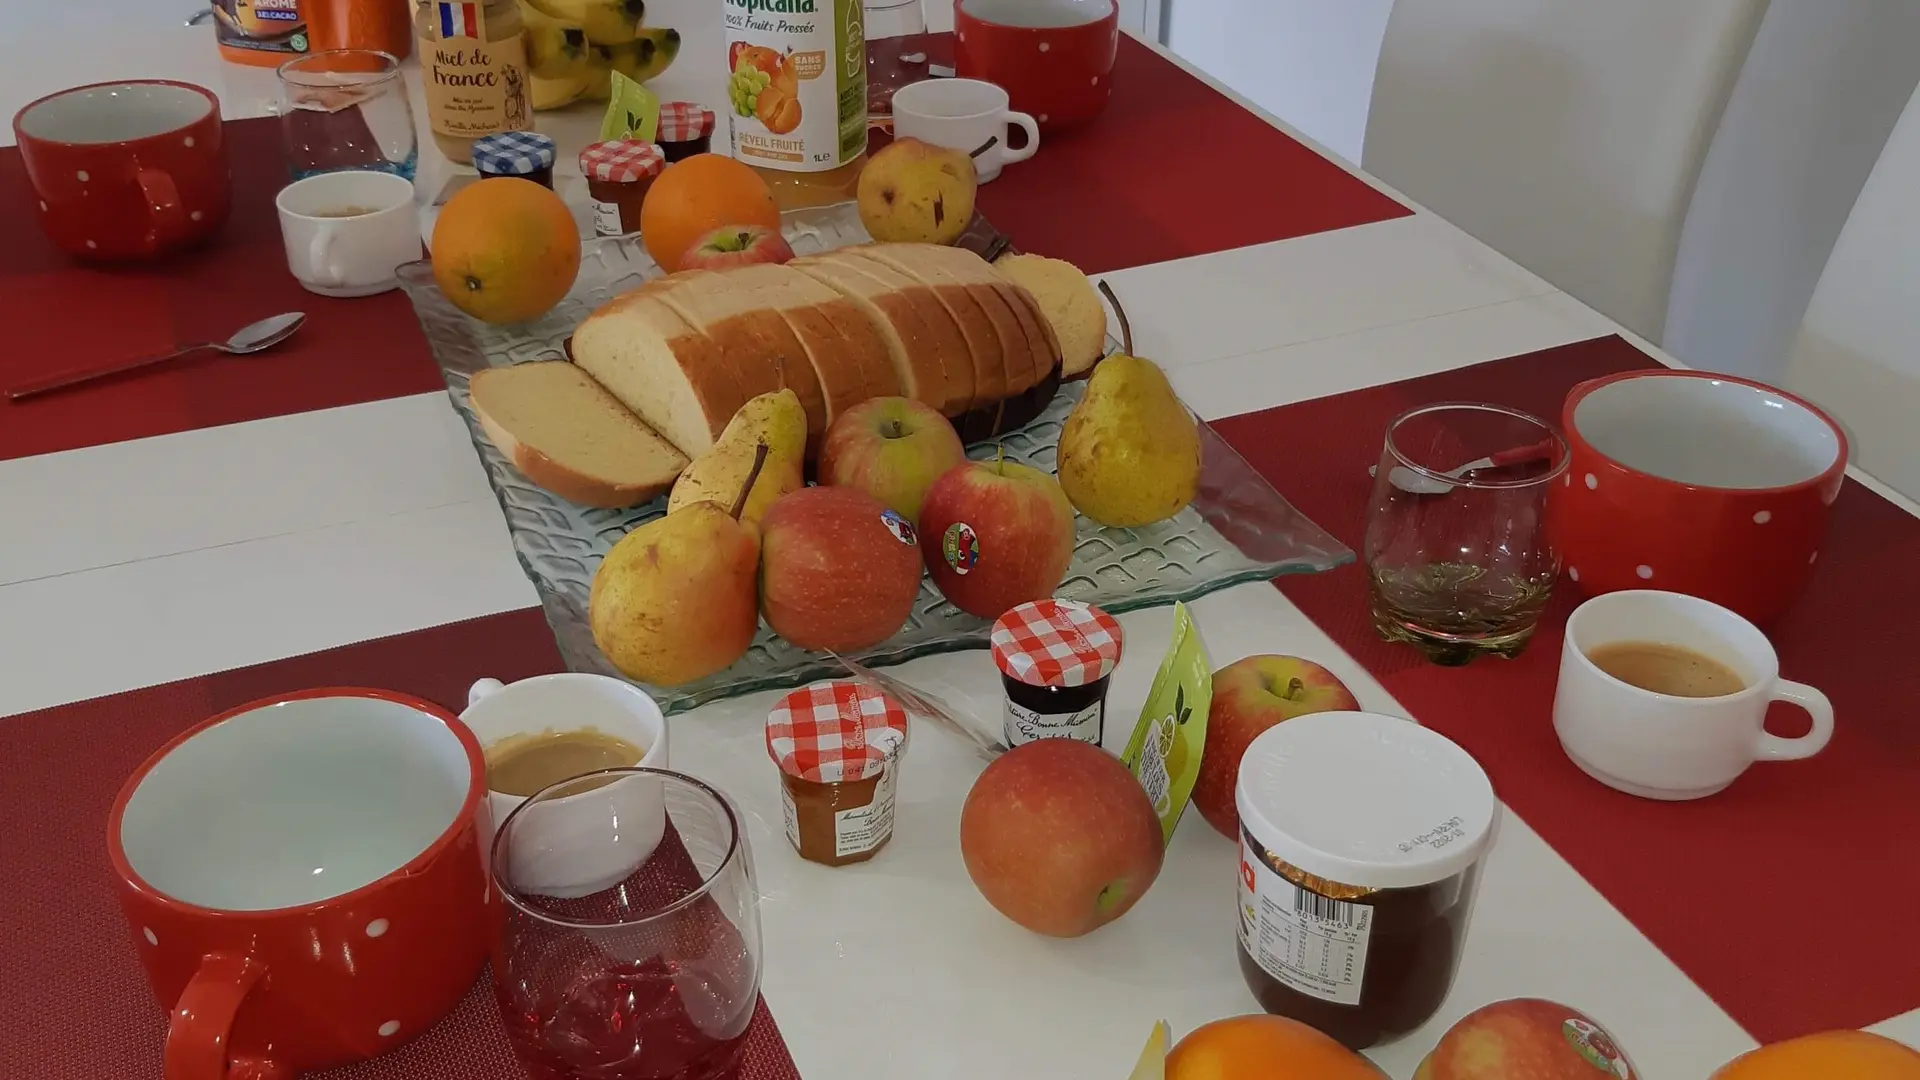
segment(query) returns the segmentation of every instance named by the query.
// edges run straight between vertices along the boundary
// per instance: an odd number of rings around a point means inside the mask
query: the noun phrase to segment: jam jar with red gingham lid
[[[878,689],[848,681],[821,681],[791,692],[779,701],[768,715],[765,736],[768,753],[780,770],[785,831],[801,857],[831,867],[869,860],[889,841],[893,830],[898,768],[907,743],[907,715],[903,707]]]
[[[651,185],[665,167],[666,160],[660,146],[632,140],[608,140],[590,144],[581,150],[578,158],[582,175],[586,179],[596,236],[615,236],[636,232],[639,228],[641,209]]]
[[[1104,733],[1104,704],[1111,674],[1123,652],[1123,631],[1117,621],[1099,608],[1076,601],[1045,599],[1016,606],[997,619],[990,633],[990,649],[1005,690],[1004,735],[1009,748],[1045,738],[1071,738],[1101,746]]]
[[[660,107],[657,140],[669,164],[697,154],[710,152],[710,140],[716,125],[716,114],[694,102],[674,101],[665,103]]]

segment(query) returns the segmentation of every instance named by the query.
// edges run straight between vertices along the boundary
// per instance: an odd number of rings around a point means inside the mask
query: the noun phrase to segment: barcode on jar
[[[1337,923],[1350,928],[1359,922],[1361,906],[1349,902],[1331,899],[1301,888],[1296,887],[1294,893],[1294,912],[1306,914],[1325,921]]]

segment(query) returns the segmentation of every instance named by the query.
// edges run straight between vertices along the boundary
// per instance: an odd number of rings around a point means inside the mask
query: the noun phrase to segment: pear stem
[[[1112,305],[1121,327],[1123,350],[1129,356],[1134,355],[1130,324],[1124,309],[1113,290],[1103,279],[1098,283],[1098,287]]]
[[[786,361],[784,355],[776,355],[773,359],[778,383],[777,390],[786,390],[787,386],[785,374]]]
[[[969,157],[975,159],[995,146],[999,141],[999,136],[992,136],[984,143],[974,150],[970,152]]]
[[[741,491],[729,513],[733,519],[739,520],[755,483],[762,470],[769,452],[768,444],[760,440],[756,445],[754,461],[749,473],[746,478]]]

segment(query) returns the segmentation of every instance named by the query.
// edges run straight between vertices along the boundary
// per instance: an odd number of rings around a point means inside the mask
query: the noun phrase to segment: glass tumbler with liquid
[[[418,159],[418,138],[400,61],[391,54],[375,50],[341,49],[315,53],[285,62],[277,68],[281,94],[278,110],[289,170],[295,180],[322,173],[347,170],[388,172],[414,180]]]
[[[530,798],[505,819],[494,840],[491,870],[503,910],[492,951],[494,987],[510,1044],[531,1080],[729,1080],[739,1074],[749,1026],[758,1003],[762,956],[757,892],[742,824],[721,793],[699,780],[660,769],[608,769],[555,784]]]
[[[1459,666],[1481,655],[1518,656],[1532,636],[1561,565],[1547,530],[1546,507],[1549,484],[1560,481],[1568,467],[1568,445],[1545,421],[1518,410],[1490,404],[1461,402],[1427,405],[1402,414],[1390,424],[1375,472],[1363,553],[1374,625],[1385,639],[1413,644],[1435,663]]]
[[[893,94],[901,88],[929,77],[929,59],[926,22],[922,0],[863,0],[867,46],[867,95],[870,118],[876,122],[891,120]]]

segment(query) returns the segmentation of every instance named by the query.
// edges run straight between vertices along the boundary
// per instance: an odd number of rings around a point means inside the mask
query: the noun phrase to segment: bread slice
[[[877,262],[832,252],[795,260],[787,265],[836,291],[846,303],[854,304],[884,339],[902,394],[942,412],[965,409],[972,398],[972,360],[957,323],[928,288]],[[963,381],[949,378],[964,373]]]
[[[468,388],[473,409],[490,441],[530,482],[571,501],[591,507],[622,508],[643,504],[666,492],[688,463],[688,458],[624,407],[614,396],[573,363],[554,359],[483,370],[472,376]]]
[[[1000,401],[1008,395],[1007,368],[1003,342],[998,324],[983,301],[989,299],[999,306],[1001,318],[1011,321],[1011,315],[990,289],[976,290],[934,265],[926,265],[923,272],[908,265],[900,256],[900,250],[930,245],[868,244],[839,249],[846,257],[868,260],[929,288],[958,326],[966,344],[974,381],[974,391],[968,407]]]
[[[1027,389],[1037,386],[1060,367],[1060,351],[1058,341],[1032,295],[1023,288],[1009,280],[996,286],[1023,327],[1029,343],[1031,355],[1035,363],[1036,379]]]
[[[830,419],[827,391],[811,362],[809,352],[761,290],[739,286],[733,270],[682,272],[649,284],[649,288],[714,343],[741,390],[740,405],[757,394],[778,388],[782,371],[788,386],[796,392],[807,415],[810,438],[822,436]],[[835,388],[836,395],[843,394],[847,376],[840,376]]]
[[[695,457],[710,447],[746,397],[716,344],[667,305],[659,292],[642,288],[613,299],[590,315],[574,332],[570,350],[576,365],[688,458]]]
[[[725,274],[729,285],[752,292],[760,301],[781,315],[802,345],[822,389],[828,423],[854,404],[872,397],[898,395],[902,388],[882,332],[855,304],[830,287],[787,265],[760,264],[729,269]],[[748,374],[747,378],[761,380],[767,391],[778,388],[779,372],[769,369]]]
[[[1085,375],[1106,352],[1107,314],[1098,294],[1086,275],[1070,263],[1037,255],[1009,253],[996,260],[994,267],[1031,294],[1057,337],[1063,362],[1063,377]]]

